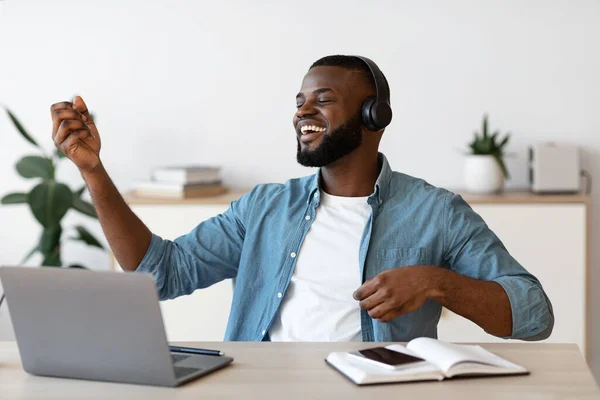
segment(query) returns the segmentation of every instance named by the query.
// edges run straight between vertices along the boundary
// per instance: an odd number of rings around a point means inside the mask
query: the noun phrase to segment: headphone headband
[[[363,61],[368,67],[374,79],[376,90],[376,96],[377,102],[390,104],[389,101],[389,90],[382,72],[379,68],[373,61],[366,57],[360,56],[353,56]]]

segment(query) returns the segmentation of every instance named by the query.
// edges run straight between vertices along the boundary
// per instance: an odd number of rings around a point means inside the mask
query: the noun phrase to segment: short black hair
[[[314,62],[309,69],[320,66],[335,66],[344,68],[362,73],[369,81],[374,91],[375,89],[375,80],[367,64],[358,57],[345,55],[329,55],[331,56],[326,56]],[[383,78],[388,90],[390,94],[389,85],[387,79],[382,71]],[[388,96],[388,103],[390,100]]]

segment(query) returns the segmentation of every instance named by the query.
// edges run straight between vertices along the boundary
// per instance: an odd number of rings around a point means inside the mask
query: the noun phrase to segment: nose
[[[312,103],[313,102],[306,101],[302,106],[298,108],[295,114],[296,117],[300,119],[305,118],[308,116],[312,116],[312,115],[316,114],[316,111]]]

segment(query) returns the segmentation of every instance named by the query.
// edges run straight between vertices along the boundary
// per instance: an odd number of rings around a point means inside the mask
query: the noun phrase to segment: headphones
[[[368,130],[376,132],[386,127],[391,122],[392,116],[392,110],[389,101],[389,89],[387,85],[383,74],[376,64],[371,60],[365,57],[359,56],[352,56],[362,61],[367,65],[374,79],[376,90],[376,96],[370,96],[364,100],[362,107],[362,120]]]

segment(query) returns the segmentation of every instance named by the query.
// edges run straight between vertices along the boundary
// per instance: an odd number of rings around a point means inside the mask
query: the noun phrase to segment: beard
[[[358,148],[362,143],[362,118],[361,109],[360,111],[338,128],[324,135],[320,144],[315,150],[301,149],[300,139],[297,136],[297,160],[299,164],[309,167],[321,167],[326,166],[338,160]]]

